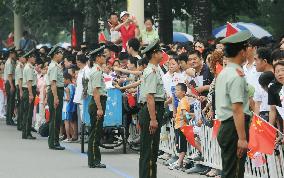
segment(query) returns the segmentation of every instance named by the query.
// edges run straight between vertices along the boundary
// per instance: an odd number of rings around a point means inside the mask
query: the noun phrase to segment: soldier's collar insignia
[[[236,68],[236,71],[240,77],[244,77],[245,75],[243,71],[244,70],[242,70],[238,68]]]

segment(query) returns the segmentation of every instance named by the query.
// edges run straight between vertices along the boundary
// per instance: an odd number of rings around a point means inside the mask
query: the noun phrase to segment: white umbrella
[[[237,22],[239,23],[232,23],[233,27],[237,29],[239,31],[245,30],[249,30],[255,37],[260,38],[267,36],[268,37],[273,36],[270,33],[261,27],[255,24],[251,23]],[[213,30],[213,34],[216,38],[221,37],[225,37],[226,33],[226,25],[219,27]]]

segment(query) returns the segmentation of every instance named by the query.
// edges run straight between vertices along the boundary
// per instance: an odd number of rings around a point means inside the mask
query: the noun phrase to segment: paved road
[[[36,135],[37,140],[21,140],[21,132],[17,131],[16,127],[6,126],[4,121],[0,119],[0,178],[138,178],[138,165],[139,155],[136,153],[121,154],[121,150],[102,150],[102,162],[107,164],[107,169],[91,169],[87,167],[87,156],[80,153],[80,145],[76,143],[64,144],[67,149],[64,151],[59,151],[49,150],[47,146],[47,139]],[[158,166],[158,178],[183,178],[187,177],[196,178],[204,178],[204,176],[194,175],[190,175],[177,171],[171,171],[166,167],[160,164]]]

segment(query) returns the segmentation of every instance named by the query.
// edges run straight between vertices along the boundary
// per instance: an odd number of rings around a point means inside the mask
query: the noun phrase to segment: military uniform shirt
[[[34,66],[33,66],[29,63],[27,63],[24,68],[23,73],[23,85],[21,85],[25,88],[27,88],[27,85],[28,81],[32,81],[32,86],[36,86],[37,84],[37,79],[36,74],[34,70]]]
[[[23,79],[23,71],[24,65],[20,62],[18,62],[18,63],[15,70],[15,85],[17,86],[19,84],[19,80],[22,79]]]
[[[12,73],[12,77],[14,80],[15,76],[15,62],[10,58],[9,57],[5,64],[4,71],[4,79],[5,81],[8,80],[8,75],[11,75]]]
[[[88,83],[88,94],[92,96],[93,96],[93,92],[95,88],[99,88],[99,94],[102,95],[107,95],[106,86],[104,81],[103,72],[100,66],[96,64],[93,64],[95,65],[91,68],[90,75],[90,79]]]
[[[52,60],[48,67],[48,73],[47,71],[48,80],[47,84],[50,85],[52,81],[56,81],[56,86],[59,87],[64,87],[63,69],[59,64]]]
[[[243,110],[245,114],[250,115],[252,114],[249,110],[249,102],[248,89],[248,85],[244,76],[244,74],[243,70],[240,65],[235,64],[233,63],[229,63],[218,76],[216,82],[215,92],[216,94],[216,113],[218,118],[222,121],[224,121],[228,119],[233,116],[232,105],[232,104],[237,103],[242,103],[243,105]]]
[[[154,94],[154,97],[155,101],[164,101],[165,97],[165,92],[163,86],[163,81],[158,67],[150,63],[149,63],[146,69],[144,70],[142,78],[141,88],[141,97],[140,99],[142,103],[145,103],[147,94]]]

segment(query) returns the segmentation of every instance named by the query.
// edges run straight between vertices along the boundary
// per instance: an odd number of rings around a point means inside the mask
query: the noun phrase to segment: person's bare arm
[[[121,27],[127,23],[128,21],[126,19],[126,21],[120,24],[113,28],[114,31],[119,31]]]
[[[195,89],[199,92],[197,93],[201,93],[205,91],[209,91],[210,85],[205,85],[203,86],[198,87]]]
[[[115,67],[114,66],[114,70],[117,71],[124,73],[133,74],[134,75],[138,75],[138,76],[142,74],[142,72],[140,71],[133,71],[126,69]]]
[[[13,75],[12,74],[8,74],[8,80],[11,88],[10,91],[14,92],[15,91],[15,87],[13,83]]]
[[[57,108],[58,104],[59,106],[59,101],[57,91],[56,81],[54,80],[52,81],[51,82],[51,89],[54,99],[54,108]]]
[[[257,115],[259,115],[260,111],[260,109],[261,101],[255,101],[254,113]]]
[[[19,89],[20,95],[21,100],[23,95],[22,84],[22,79],[19,79],[18,82]]]
[[[247,140],[245,128],[245,121],[243,109],[243,104],[241,103],[233,103],[232,105],[233,117],[234,121],[238,136],[238,141],[237,156],[240,158],[246,153],[248,145]]]
[[[141,80],[138,81],[133,83],[125,86],[123,87],[121,87],[117,85],[115,87],[121,90],[124,90],[137,87],[138,86],[141,84]]]
[[[94,88],[93,92],[93,96],[98,110],[97,111],[97,116],[100,120],[103,116],[103,109],[101,103],[100,95],[99,90],[99,88]]]
[[[269,123],[272,125],[274,125],[276,121],[276,106],[274,105],[270,105],[269,119]]]
[[[66,96],[65,100],[68,101],[70,101],[70,92],[69,88],[66,88],[65,93],[66,91]]]
[[[148,111],[150,116],[150,126],[149,128],[150,134],[154,134],[155,133],[157,128],[158,128],[158,123],[156,117],[156,111],[155,104],[154,95],[152,94],[147,94],[146,98]]]
[[[35,96],[33,95],[32,88],[32,81],[27,81],[27,85],[29,96],[29,103],[31,103]]]

